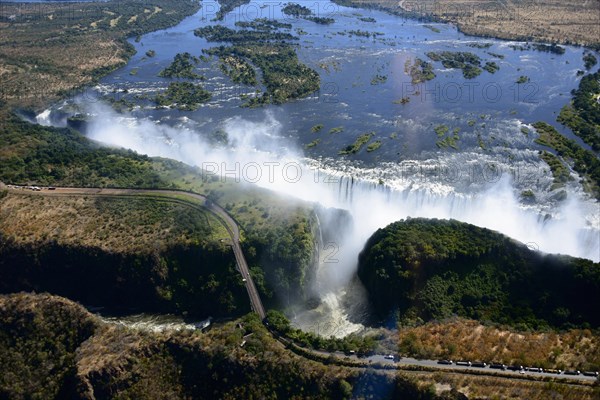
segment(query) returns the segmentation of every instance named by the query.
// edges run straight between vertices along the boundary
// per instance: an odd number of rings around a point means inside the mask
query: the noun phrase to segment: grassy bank
[[[54,2],[36,3],[3,3],[0,15],[0,74],[3,83],[0,88],[0,99],[4,105],[41,110],[58,99],[74,92],[79,88],[93,82],[117,68],[125,64],[134,51],[125,39],[175,25],[185,17],[193,14],[201,8],[199,2],[185,0],[159,1],[122,0],[117,2],[63,3]]]

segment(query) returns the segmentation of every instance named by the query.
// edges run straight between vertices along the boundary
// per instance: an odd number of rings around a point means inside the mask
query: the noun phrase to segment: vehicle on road
[[[489,368],[494,369],[506,370],[507,366],[503,364],[490,364]]]
[[[513,366],[508,366],[507,369],[513,371],[523,371],[524,369],[524,367],[520,365],[511,365]]]
[[[595,371],[585,371],[582,373],[584,376],[588,376],[597,377],[599,376],[599,372]]]
[[[458,366],[465,366],[469,367],[473,364],[469,361],[457,361],[456,364]]]
[[[385,359],[394,360],[395,356],[394,358],[394,355],[390,354],[384,356]]]
[[[564,375],[579,375],[582,373],[578,370],[565,370],[564,373]]]
[[[487,367],[487,363],[483,362],[475,362],[470,366],[474,367],[483,368]]]
[[[452,365],[453,363],[453,361],[451,360],[440,360],[436,363],[446,365]]]

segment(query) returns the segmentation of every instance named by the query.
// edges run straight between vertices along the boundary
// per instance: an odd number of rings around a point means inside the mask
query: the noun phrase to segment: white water
[[[369,169],[338,162],[305,159],[300,151],[287,148],[288,144],[281,131],[281,124],[267,111],[262,122],[252,122],[236,117],[227,120],[222,128],[228,133],[230,148],[213,148],[201,138],[202,124],[183,119],[177,127],[170,127],[153,121],[122,117],[99,105],[93,112],[99,116],[88,132],[91,138],[110,145],[129,148],[143,154],[172,158],[226,176],[255,184],[281,193],[324,205],[349,210],[354,220],[354,229],[337,247],[334,256],[321,249],[321,253],[333,257],[320,269],[317,289],[324,304],[307,314],[298,315],[295,324],[325,334],[343,335],[360,329],[361,325],[349,321],[347,313],[340,305],[348,284],[355,275],[358,254],[374,231],[402,218],[410,217],[451,218],[499,231],[544,252],[566,254],[600,260],[600,214],[597,202],[590,200],[576,188],[568,189],[568,200],[557,207],[547,204],[526,207],[519,203],[510,175],[495,176],[458,183],[454,180],[428,174],[395,174],[392,165],[382,169]],[[440,154],[436,160],[410,162],[421,172],[433,164],[447,167],[455,162],[459,169],[478,163],[480,155],[459,154],[454,160]],[[548,184],[548,174],[535,176],[539,185]],[[494,160],[507,170],[513,166]],[[384,176],[386,185],[376,183]],[[326,321],[334,328],[325,329]],[[538,162],[539,171],[544,165]]]
[[[103,322],[121,326],[136,330],[156,333],[174,331],[196,330],[196,326],[189,323],[185,323],[182,319],[175,316],[163,315],[138,314],[125,317],[106,317],[99,315],[98,316]]]

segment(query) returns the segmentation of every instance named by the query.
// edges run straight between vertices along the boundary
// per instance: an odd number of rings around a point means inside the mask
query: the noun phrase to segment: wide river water
[[[174,27],[145,35],[132,43],[137,52],[126,66],[103,78],[97,87],[38,116],[39,123],[64,124],[56,110],[69,111],[76,102],[80,110],[100,117],[87,134],[94,139],[152,155],[170,157],[305,199],[351,211],[356,226],[346,243],[339,244],[335,265],[320,265],[318,289],[324,302],[316,314],[298,315],[297,324],[321,333],[341,335],[361,327],[347,319],[347,305],[357,303],[347,296],[362,289],[348,289],[356,267],[357,254],[373,231],[405,216],[453,218],[498,230],[539,250],[600,260],[600,215],[598,204],[581,190],[577,177],[564,188],[553,188],[551,172],[537,154],[543,148],[534,142],[537,136],[529,124],[542,120],[552,124],[564,135],[589,148],[555,120],[559,110],[570,101],[570,91],[578,86],[577,70],[583,70],[583,48],[565,46],[565,54],[513,49],[525,43],[470,37],[448,24],[429,24],[376,11],[340,7],[328,1],[305,2],[318,16],[334,18],[334,24],[326,25],[282,15],[280,2],[256,1],[231,11],[222,22],[212,22],[219,4],[205,1],[201,10]],[[252,94],[256,88],[235,84],[219,70],[219,61],[214,58],[199,63],[197,72],[207,76],[202,85],[214,95],[211,100],[194,112],[155,107],[151,102],[135,98],[146,93],[151,97],[166,89],[171,80],[157,76],[179,53],[186,52],[199,57],[203,50],[226,43],[209,43],[193,34],[193,30],[213,23],[235,28],[236,21],[249,21],[256,18],[274,18],[293,25],[290,33],[299,37],[297,51],[301,61],[321,74],[321,90],[306,98],[285,104],[243,109],[241,94]],[[413,86],[404,65],[417,57],[429,61],[427,51],[470,52],[501,67],[495,74],[484,71],[474,79],[465,79],[460,70],[445,69],[440,63],[434,63],[436,79]],[[380,149],[342,156],[337,153],[366,132],[375,132],[371,142],[381,141]],[[438,147],[435,127],[443,124],[459,135],[455,147]],[[115,113],[102,98],[127,99],[138,104],[131,112]],[[208,139],[217,129],[228,133],[229,145],[225,148],[212,148]],[[378,34],[367,38],[347,33],[354,29]],[[266,173],[266,163],[279,163],[274,177]],[[534,191],[535,201],[525,200],[520,196],[524,190]],[[335,331],[323,329],[324,322],[334,319]],[[290,177],[289,163],[301,166]],[[528,76],[529,83],[516,84],[520,76]],[[398,101],[405,96],[411,100],[404,105]],[[155,50],[155,57],[145,56],[148,50]],[[330,133],[330,129],[340,127],[340,133]],[[305,146],[319,138],[316,146]],[[257,178],[256,165],[263,169]],[[317,133],[310,128],[323,125]]]

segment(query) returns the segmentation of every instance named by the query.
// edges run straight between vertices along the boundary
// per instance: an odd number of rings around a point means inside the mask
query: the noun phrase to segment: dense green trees
[[[90,141],[75,130],[38,126],[21,120],[15,116],[11,116],[0,125],[0,146],[4,152],[4,156],[0,158],[0,180],[16,184],[25,184],[29,183],[87,187],[109,186],[118,187],[155,187],[162,183],[167,186],[152,167],[147,156],[139,155],[133,151],[110,149]]]
[[[544,122],[538,122],[533,125],[540,137],[534,141],[537,143],[554,149],[559,156],[572,163],[572,168],[584,178],[584,189],[593,194],[595,197],[600,199],[600,161],[594,153],[581,147],[574,141],[566,138],[557,132],[555,128]]]
[[[158,75],[162,77],[173,78],[204,79],[204,77],[194,72],[195,67],[199,62],[198,58],[193,56],[187,52],[183,53],[178,53],[171,64],[160,72]]]
[[[443,51],[439,52],[428,52],[427,55],[431,60],[442,63],[445,68],[452,68],[461,69],[465,78],[470,79],[474,78],[481,74],[480,63],[481,65],[481,59],[475,54],[467,52],[458,52]]]
[[[155,98],[156,103],[161,106],[175,106],[181,110],[192,111],[197,109],[201,104],[210,100],[211,94],[200,85],[189,82],[171,82],[164,93],[158,94]]]
[[[94,333],[99,323],[79,306],[67,300],[45,295],[34,296],[22,294],[17,294],[8,297],[0,296],[0,398],[11,398],[52,399],[66,396],[66,381],[72,376],[76,363],[75,350]]]
[[[558,118],[558,122],[571,128],[576,135],[580,137],[597,152],[600,151],[600,71],[595,73],[584,76],[581,80],[578,89],[573,91],[573,97],[572,104],[564,107],[561,111]]]
[[[397,309],[401,316],[417,316],[425,320],[440,319],[455,315],[486,321],[491,321],[523,328],[586,326],[599,327],[600,321],[596,308],[600,301],[600,265],[591,261],[564,256],[546,255],[529,250],[526,246],[496,232],[456,221],[409,219],[394,223],[376,232],[368,241],[359,258],[359,276],[369,292],[369,296],[379,315],[384,316]]]
[[[194,30],[196,36],[204,37],[208,41],[220,41],[233,42],[234,46],[221,46],[203,51],[211,55],[216,55],[222,60],[224,73],[230,76],[232,80],[247,84],[256,84],[254,67],[262,72],[262,82],[266,88],[266,92],[261,95],[249,98],[246,107],[255,107],[270,103],[281,104],[292,99],[304,97],[318,90],[320,86],[320,78],[317,72],[303,64],[298,59],[295,49],[287,42],[298,38],[286,32],[275,31],[279,28],[289,29],[286,24],[276,24],[260,20],[252,23],[240,23],[236,25],[251,28],[244,30],[235,30],[220,26],[208,26]]]
[[[163,399],[231,399],[264,398],[346,399],[350,398],[436,400],[465,399],[460,394],[447,391],[440,397],[406,376],[380,373],[371,370],[328,366],[295,355],[273,339],[255,314],[250,314],[238,320],[219,324],[206,333],[186,330],[180,332],[168,331],[160,334],[103,323],[80,306],[64,299],[46,295],[19,294],[0,297],[0,398],[63,399],[117,398],[154,399],[158,395]]]
[[[209,42],[230,42],[234,43],[247,42],[267,42],[272,41],[276,42],[294,40],[298,40],[298,38],[286,32],[278,32],[271,29],[260,29],[250,30],[248,29],[236,30],[225,27],[221,25],[215,25],[213,26],[206,26],[195,30],[194,33],[196,36],[205,38]]]

